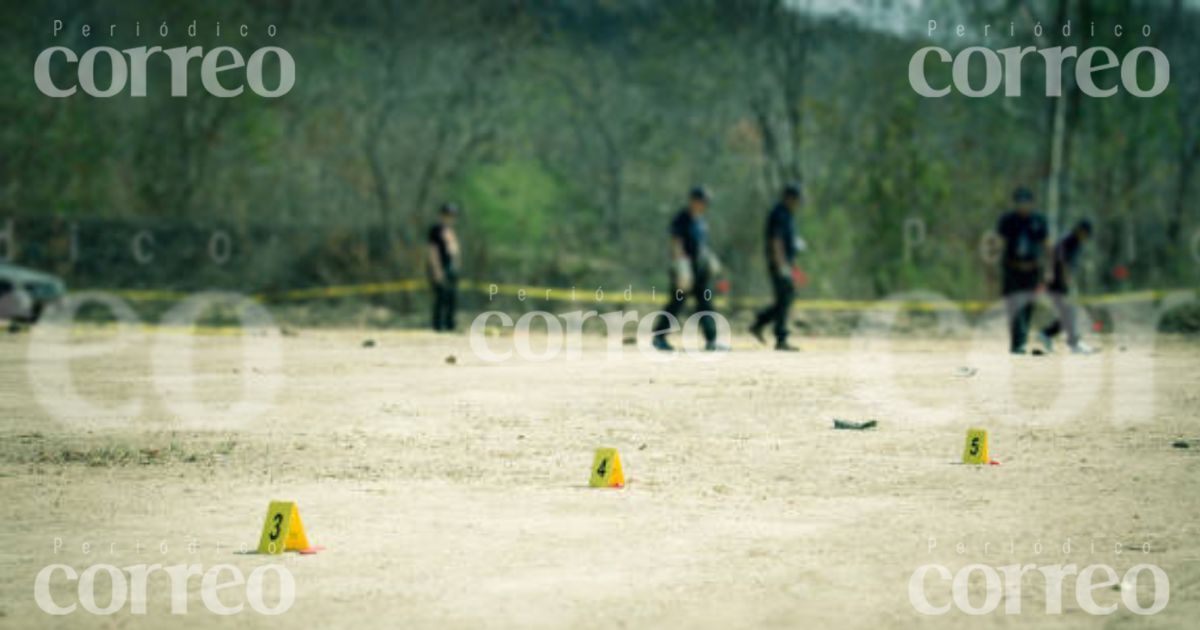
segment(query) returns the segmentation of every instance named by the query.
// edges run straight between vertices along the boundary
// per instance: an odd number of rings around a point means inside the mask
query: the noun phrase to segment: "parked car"
[[[0,318],[19,323],[35,323],[41,316],[46,308],[61,299],[65,294],[66,289],[63,281],[52,275],[0,261]]]

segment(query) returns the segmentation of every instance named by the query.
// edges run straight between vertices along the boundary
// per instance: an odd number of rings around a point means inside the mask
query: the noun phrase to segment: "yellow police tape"
[[[501,283],[463,281],[458,284],[462,289],[484,292],[491,296],[515,297],[537,301],[584,302],[615,304],[657,304],[665,301],[667,291],[623,291],[603,292],[587,289],[527,286]],[[973,300],[858,300],[798,299],[793,302],[795,309],[806,311],[843,311],[856,312],[897,309],[920,312],[958,310],[981,312],[994,306],[996,302]],[[331,286],[251,294],[250,298],[256,301],[270,303],[416,292],[427,289],[429,283],[421,278],[395,281]],[[1107,305],[1158,301],[1173,292],[1165,290],[1148,290],[1136,292],[1081,297],[1078,302],[1088,305]],[[113,290],[108,292],[131,301],[144,302],[167,302],[180,301],[194,294],[188,292],[143,290]],[[752,298],[734,299],[733,306],[748,306],[768,302],[766,297]],[[713,302],[718,307],[728,307],[731,302],[727,297],[719,296]]]

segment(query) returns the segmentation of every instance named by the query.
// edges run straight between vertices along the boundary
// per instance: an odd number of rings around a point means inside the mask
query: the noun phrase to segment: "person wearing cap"
[[[1010,340],[1010,353],[1025,354],[1033,308],[1034,294],[1042,278],[1041,264],[1048,237],[1048,224],[1043,216],[1033,211],[1033,194],[1027,187],[1017,187],[1013,194],[1014,209],[1002,216],[997,226],[997,231],[1004,243],[1001,261],[1002,286],[1009,326]]]
[[[794,214],[802,202],[801,186],[798,182],[786,185],[779,201],[769,213],[766,224],[766,250],[767,266],[775,302],[758,312],[750,331],[760,342],[766,343],[762,332],[768,324],[773,323],[776,351],[795,351],[799,349],[787,343],[788,329],[788,315],[795,293],[793,275],[794,266],[798,243],[794,227]]]
[[[663,310],[677,320],[689,295],[694,298],[697,312],[713,312],[711,278],[719,270],[719,263],[708,247],[708,235],[704,215],[712,197],[706,188],[697,186],[690,191],[687,205],[676,214],[669,225],[670,249],[673,263],[671,269],[671,295]],[[655,319],[652,342],[655,348],[666,351],[674,350],[665,337],[672,324],[665,313]],[[717,350],[716,339],[716,325],[712,316],[700,317],[700,325],[706,341],[706,350]]]
[[[1058,316],[1054,321],[1040,331],[1038,337],[1047,352],[1053,352],[1053,339],[1065,328],[1068,346],[1073,354],[1089,354],[1095,351],[1081,340],[1074,317],[1074,309],[1069,300],[1070,287],[1082,246],[1092,236],[1092,226],[1089,220],[1080,220],[1070,233],[1058,242],[1054,249],[1052,266],[1047,286]]]
[[[433,295],[432,327],[434,331],[451,331],[455,329],[455,318],[460,250],[460,246],[454,226],[459,212],[457,206],[451,203],[441,205],[439,213],[439,221],[431,227],[428,233],[428,250],[427,261],[428,273]]]

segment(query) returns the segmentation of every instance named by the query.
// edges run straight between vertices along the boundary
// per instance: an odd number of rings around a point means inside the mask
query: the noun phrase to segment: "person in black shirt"
[[[1070,287],[1082,245],[1092,236],[1092,225],[1088,220],[1078,221],[1072,232],[1058,242],[1054,250],[1051,275],[1048,286],[1051,298],[1054,303],[1058,316],[1052,323],[1040,331],[1039,338],[1048,353],[1053,351],[1053,340],[1065,327],[1068,346],[1073,353],[1082,354],[1092,353],[1092,349],[1081,341],[1075,322],[1073,306],[1069,302]]]
[[[1028,188],[1018,187],[1013,196],[1015,208],[1001,217],[996,230],[1004,242],[1002,261],[1002,290],[1005,300],[1010,332],[1010,351],[1015,354],[1024,354],[1032,315],[1034,294],[1042,277],[1041,261],[1048,236],[1048,226],[1044,217],[1033,212],[1033,194]]]
[[[439,215],[439,222],[430,228],[428,235],[428,273],[433,295],[433,307],[432,326],[434,331],[452,331],[455,327],[455,318],[460,249],[456,232],[454,226],[459,212],[457,206],[448,202],[441,207]]]
[[[703,216],[712,198],[704,187],[695,187],[690,191],[688,203],[672,220],[669,227],[670,247],[673,263],[671,273],[671,296],[663,310],[677,319],[689,294],[695,298],[697,312],[713,312],[711,279],[719,264],[708,248],[707,227]],[[659,315],[654,324],[653,346],[660,350],[673,350],[665,336],[671,324],[666,315]],[[712,316],[705,316],[699,320],[706,342],[706,350],[716,350],[716,325]]]
[[[793,268],[797,249],[793,215],[802,202],[801,186],[798,182],[786,186],[779,201],[770,212],[766,224],[766,260],[774,297],[773,304],[759,311],[750,332],[760,341],[764,343],[763,330],[768,323],[774,323],[773,330],[776,341],[775,350],[796,352],[796,348],[787,343],[789,310],[794,297]]]

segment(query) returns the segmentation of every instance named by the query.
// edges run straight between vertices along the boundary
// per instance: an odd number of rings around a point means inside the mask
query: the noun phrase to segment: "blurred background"
[[[73,288],[192,290],[215,288],[253,293],[422,278],[426,232],[443,200],[459,203],[467,280],[612,290],[666,286],[666,225],[692,183],[706,183],[717,196],[708,214],[712,241],[739,296],[768,294],[762,243],[763,219],[784,181],[804,179],[808,199],[797,224],[810,249],[801,262],[810,281],[799,297],[876,298],[902,291],[929,290],[957,299],[992,299],[998,295],[998,268],[984,253],[984,240],[1019,183],[1030,186],[1060,232],[1085,216],[1097,225],[1080,284],[1090,294],[1197,286],[1200,273],[1193,242],[1200,227],[1200,73],[1200,7],[1181,0],[918,1],[651,0],[417,0],[334,3],[303,0],[234,3],[146,1],[6,3],[0,67],[6,85],[0,103],[0,247],[17,263],[57,273]],[[1021,98],[921,98],[909,86],[907,68],[914,51],[931,44],[956,51],[979,43],[995,50],[1011,46],[1107,46],[1121,56],[1136,46],[1158,46],[1171,61],[1170,87],[1157,98],[1087,98],[1066,71],[1063,98],[1046,98],[1042,63],[1025,63]],[[296,59],[297,84],[283,98],[216,98],[203,91],[194,61],[190,97],[170,97],[168,64],[152,62],[146,96],[48,98],[36,89],[31,72],[38,53],[56,44],[81,52],[95,46],[234,46],[246,53],[263,46],[282,46]],[[353,299],[400,314],[425,311],[425,292],[396,290]],[[933,84],[949,83],[948,67],[929,66]],[[139,239],[150,260],[135,255],[131,244]]]

